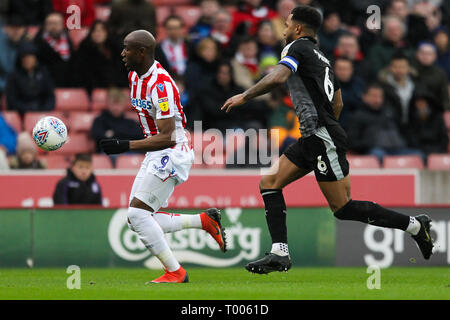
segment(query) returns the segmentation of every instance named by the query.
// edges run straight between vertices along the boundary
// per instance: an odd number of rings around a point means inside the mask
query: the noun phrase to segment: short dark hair
[[[91,154],[85,153],[80,153],[76,154],[72,163],[72,165],[79,161],[84,161],[92,163],[92,158]]]
[[[369,84],[365,86],[363,93],[363,94],[367,94],[371,89],[379,89],[384,92],[383,86],[378,82],[376,80],[375,82],[369,83]]]
[[[169,15],[165,20],[164,19],[163,26],[166,27],[168,22],[171,20],[178,20],[181,24],[182,27],[184,27],[185,23],[183,19],[180,16],[172,14],[173,15]]]
[[[303,5],[299,5],[291,11],[292,16],[292,20],[296,21],[302,24],[306,25],[306,27],[310,29],[316,34],[320,27],[322,23],[322,17],[319,11],[315,8],[311,6]]]
[[[409,63],[409,59],[408,57],[403,50],[397,50],[391,55],[390,62],[391,62],[395,60],[407,60]]]

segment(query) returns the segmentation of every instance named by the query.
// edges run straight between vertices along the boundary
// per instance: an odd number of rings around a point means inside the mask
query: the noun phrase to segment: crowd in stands
[[[282,151],[301,136],[292,103],[286,88],[281,87],[248,103],[236,112],[225,113],[219,109],[228,98],[250,87],[267,74],[278,63],[283,46],[284,21],[297,4],[316,6],[323,16],[323,25],[318,34],[319,47],[332,64],[342,92],[344,107],[339,121],[348,134],[350,155],[368,155],[376,157],[381,165],[385,156],[408,155],[418,156],[426,165],[429,154],[449,154],[450,112],[450,46],[449,41],[450,1],[394,0],[349,1],[329,0],[35,0],[10,1],[0,8],[0,168],[35,168],[54,167],[42,160],[49,155],[36,150],[30,136],[33,121],[44,113],[57,115],[68,124],[71,148],[67,153],[62,149],[54,154],[68,160],[78,152],[101,153],[97,142],[103,138],[139,139],[143,136],[135,115],[130,114],[127,72],[121,60],[122,41],[126,34],[137,29],[147,29],[157,38],[156,58],[173,77],[179,87],[189,129],[193,129],[195,121],[201,120],[203,131],[214,127],[225,133],[226,129],[278,129],[278,139],[268,137]],[[380,29],[368,29],[366,22],[370,15],[366,12],[368,5],[377,5],[382,10]],[[79,20],[73,18],[72,5],[80,9]],[[112,158],[111,167],[117,167],[117,158]]]

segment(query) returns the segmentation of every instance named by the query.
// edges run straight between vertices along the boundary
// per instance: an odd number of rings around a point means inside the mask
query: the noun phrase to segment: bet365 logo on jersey
[[[131,102],[134,107],[138,107],[144,109],[150,110],[152,107],[151,101],[147,100],[137,99],[131,99]]]

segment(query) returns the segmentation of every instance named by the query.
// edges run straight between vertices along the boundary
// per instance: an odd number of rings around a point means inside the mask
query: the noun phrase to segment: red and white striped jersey
[[[184,128],[186,123],[186,118],[180,100],[179,91],[174,81],[168,73],[156,59],[153,64],[146,73],[139,77],[135,71],[130,71],[128,77],[131,93],[130,95],[132,107],[136,112],[145,137],[155,135],[159,132],[156,120],[175,117],[176,135],[176,142],[178,143],[187,141]]]

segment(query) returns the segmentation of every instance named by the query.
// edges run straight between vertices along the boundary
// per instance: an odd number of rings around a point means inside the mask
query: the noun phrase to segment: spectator
[[[92,25],[86,38],[82,41],[78,50],[74,56],[74,68],[77,72],[74,74],[78,75],[78,85],[86,88],[90,92],[95,88],[118,87],[127,87],[127,72],[121,60],[120,52],[121,48],[108,32],[106,23],[101,21],[97,20]]]
[[[415,72],[411,70],[408,59],[401,51],[393,54],[390,63],[388,67],[380,71],[379,75],[379,79],[385,86],[385,99],[395,109],[399,122],[403,125],[407,123],[409,118],[409,111],[410,101],[413,95],[413,93],[416,87],[415,78]]]
[[[442,69],[435,65],[437,57],[437,49],[433,44],[426,42],[419,44],[416,54],[416,62],[415,67],[418,73],[418,80],[437,100],[442,102],[444,109],[449,110],[450,106],[448,91],[447,84],[448,86],[447,76]]]
[[[284,41],[284,37],[283,35],[285,28],[285,23],[292,10],[296,7],[296,4],[294,0],[280,0],[277,4],[277,10],[278,16],[274,17],[271,21],[274,27],[274,31],[276,36],[279,41]]]
[[[269,21],[264,21],[260,23],[257,34],[258,49],[258,53],[259,61],[263,57],[269,55],[275,56],[279,58],[281,56],[281,52],[283,48],[281,44],[276,37],[272,23]]]
[[[53,202],[58,205],[79,204],[95,204],[102,205],[102,196],[100,187],[93,172],[92,159],[90,154],[77,154],[70,168],[67,169],[67,175],[57,183],[53,196]]]
[[[334,59],[341,57],[344,57],[348,59],[352,62],[355,74],[365,79],[368,78],[368,67],[364,59],[364,55],[359,46],[358,39],[354,34],[348,33],[343,33],[338,39],[336,47],[334,50]]]
[[[213,40],[217,41],[221,45],[222,49],[228,50],[232,35],[231,30],[232,32],[232,23],[231,16],[229,12],[225,10],[219,10],[216,14],[213,19],[213,24],[210,35]]]
[[[351,60],[345,57],[341,57],[336,59],[334,65],[334,69],[335,75],[340,83],[341,93],[343,101],[344,107],[341,112],[339,119],[341,125],[346,131],[349,125],[349,119],[352,114],[357,111],[361,100],[362,93],[364,89],[364,83],[361,78],[354,74],[354,69],[353,64]]]
[[[437,64],[446,72],[448,81],[450,82],[450,54],[449,35],[447,27],[439,27],[434,33],[434,42],[437,48],[438,53]]]
[[[28,111],[42,111],[53,110],[55,106],[54,86],[51,78],[46,68],[38,63],[36,46],[30,42],[26,42],[19,47],[18,51],[15,71],[11,73],[8,79],[6,91],[8,109],[18,111],[22,116]]]
[[[215,79],[215,73],[217,69],[219,54],[218,44],[210,38],[203,38],[197,45],[195,49],[195,55],[189,60],[186,68],[185,77],[186,89],[188,92],[190,97],[193,98],[202,88],[202,86],[206,85]]]
[[[64,24],[64,17],[59,13],[54,12],[47,16],[44,25],[35,37],[35,41],[38,51],[38,60],[42,65],[46,66],[50,73],[56,87],[67,87],[72,85],[71,67],[73,51],[73,47]]]
[[[231,63],[233,67],[234,73],[233,77],[236,84],[246,89],[250,88],[255,82],[259,77],[258,67],[259,63],[258,58],[258,46],[256,41],[252,36],[247,36],[242,38],[239,44],[238,49],[233,60],[232,59]]]
[[[10,169],[44,169],[45,167],[37,157],[37,148],[33,140],[28,132],[23,132],[18,135],[17,140],[17,145],[16,156],[10,159]]]
[[[242,4],[238,8],[238,10],[233,13],[233,32],[239,34],[247,34],[254,35],[256,34],[259,23],[264,20],[269,20],[276,17],[277,13],[266,6],[262,4],[262,0],[244,0]]]
[[[111,11],[108,22],[112,34],[120,40],[123,40],[127,34],[135,30],[142,29],[149,31],[156,37],[156,28],[157,24],[156,17],[156,11],[154,6],[150,1],[144,0],[119,0],[112,3]]]
[[[162,41],[160,45],[163,52],[170,66],[170,70],[173,74],[182,75],[184,74],[186,67],[190,49],[187,41],[184,34],[184,21],[178,16],[172,15],[167,18],[164,22],[164,26],[167,33],[167,37]]]
[[[318,31],[318,36],[320,48],[327,58],[332,59],[334,55],[334,50],[336,46],[337,42],[339,38],[345,31],[342,29],[340,17],[337,11],[325,11],[323,17],[323,21],[322,28]]]
[[[369,51],[368,56],[368,61],[371,68],[372,75],[376,75],[378,72],[389,64],[392,54],[396,51],[401,49],[410,60],[412,57],[414,52],[405,41],[404,39],[406,32],[406,28],[403,22],[399,18],[392,16],[388,16],[384,18],[382,32],[383,30],[382,40],[381,42],[372,46]]]
[[[381,163],[384,155],[419,155],[423,157],[423,153],[419,150],[408,148],[406,140],[402,135],[393,111],[385,106],[384,101],[384,95],[382,87],[377,84],[371,84],[366,88],[362,98],[363,104],[359,108],[352,116],[350,120],[351,125],[347,129],[350,145],[350,149],[356,152],[376,156]]]
[[[46,16],[52,11],[52,0],[21,0],[19,1],[9,1],[8,16],[19,16],[22,18],[25,25],[40,25],[44,21]]]
[[[99,116],[95,118],[91,130],[91,136],[96,142],[97,150],[100,151],[99,146],[99,141],[102,139],[107,139],[114,138],[132,140],[144,138],[137,122],[133,120],[125,118],[124,114],[127,100],[125,94],[119,89],[113,89],[108,90],[108,109],[104,110]]]
[[[220,3],[216,0],[202,0],[200,4],[201,14],[200,18],[199,18],[194,26],[190,28],[189,33],[189,39],[195,44],[200,40],[206,37],[210,36],[213,26],[215,17],[220,9]]]
[[[68,8],[73,5],[79,7],[80,21],[82,27],[90,27],[93,22],[94,22],[95,18],[95,9],[94,5],[96,0],[52,0],[53,6],[54,11],[58,12],[65,16],[66,26],[72,22],[69,19],[72,15],[78,11],[73,11]]]
[[[0,32],[0,95],[4,92],[8,76],[14,69],[16,59],[17,49],[22,42],[23,42],[26,35],[26,28],[22,19],[18,16],[11,16],[8,20],[6,25],[4,26]]]
[[[411,101],[410,122],[409,120],[408,130],[409,146],[419,149],[427,155],[434,153],[447,153],[448,139],[447,130],[441,111],[441,107],[437,107],[437,103],[433,97],[426,93],[416,93]]]
[[[16,152],[17,140],[17,135],[14,129],[5,121],[4,117],[0,114],[0,149],[4,151],[8,154],[13,154]]]

